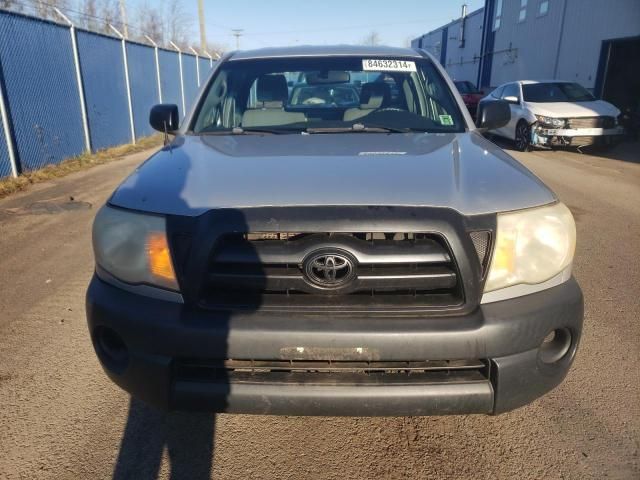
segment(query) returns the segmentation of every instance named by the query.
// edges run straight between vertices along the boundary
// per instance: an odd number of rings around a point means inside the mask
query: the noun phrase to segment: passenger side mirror
[[[511,120],[511,111],[509,105],[509,103],[503,100],[495,100],[497,101],[479,102],[476,120],[476,126],[480,129],[489,130],[503,127]]]
[[[514,96],[507,96],[503,98],[503,100],[510,104],[519,104],[519,100],[518,97]]]
[[[177,105],[173,104],[158,104],[151,108],[149,119],[150,125],[156,130],[166,134],[174,133],[179,127],[179,113]]]

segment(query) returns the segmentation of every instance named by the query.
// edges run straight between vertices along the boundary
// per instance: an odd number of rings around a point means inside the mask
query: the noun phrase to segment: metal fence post
[[[170,44],[172,46],[178,51],[179,66],[180,80],[181,91],[182,107],[183,116],[187,115],[186,114],[186,108],[184,88],[183,69],[182,58],[182,54],[181,50],[175,43],[171,41]]]
[[[210,63],[210,68],[214,67],[213,66],[213,58],[209,52],[205,50],[204,53],[208,56]]]
[[[87,110],[86,106],[82,75],[80,65],[75,26],[68,17],[61,12],[58,8],[54,7],[56,14],[68,24],[70,31],[72,46],[78,92],[80,102],[82,119],[85,144],[85,150],[90,153],[91,151],[91,141],[89,131]]]
[[[10,121],[6,104],[6,95],[3,83],[0,81],[0,113],[2,121],[5,139],[7,147],[11,170],[12,176],[14,177],[18,177],[18,172],[15,146],[11,132],[11,128]]]
[[[201,82],[200,75],[199,56],[198,52],[192,47],[189,47],[191,51],[195,54],[196,58],[196,66],[197,82],[197,86],[200,87]]]
[[[162,104],[162,94],[161,81],[160,70],[159,59],[158,46],[156,42],[152,38],[145,34],[145,38],[152,44],[154,48],[155,58],[156,72],[158,92],[159,103]]]
[[[121,40],[122,49],[124,66],[125,79],[127,94],[128,105],[130,125],[131,135],[131,140],[134,145],[136,143],[135,130],[133,114],[133,110],[130,81],[128,66],[128,58],[126,50],[126,39],[124,35],[112,25],[109,23],[109,27],[118,35]]]

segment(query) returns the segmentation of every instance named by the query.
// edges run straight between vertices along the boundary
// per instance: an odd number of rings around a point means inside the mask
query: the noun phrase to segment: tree
[[[87,29],[96,31],[98,28],[98,11],[97,0],[84,0],[80,6],[82,17],[79,22],[81,26]]]
[[[97,30],[107,33],[112,33],[109,27],[109,23],[119,28],[121,32],[123,30],[117,0],[98,0],[98,8],[97,6],[99,20],[101,21],[101,26],[99,26]]]
[[[22,3],[18,1],[14,0],[0,0],[0,9],[7,10],[15,11],[18,12],[22,11]]]
[[[54,9],[57,8],[64,12],[69,6],[69,0],[49,0],[45,1],[35,0],[29,0],[28,4],[33,11],[38,17],[46,19],[57,19],[59,18]]]
[[[168,41],[172,41],[182,48],[184,47],[188,47],[193,25],[193,21],[185,12],[182,3],[178,0],[170,0],[166,11],[165,22],[165,30],[168,34]]]
[[[183,50],[188,49],[191,44],[193,29],[193,20],[184,10],[184,5],[178,0],[171,0],[151,6],[147,0],[140,4],[137,10],[135,23],[132,29],[132,36],[143,41],[146,34],[160,45],[168,47],[171,40]]]
[[[80,0],[78,8],[78,12],[75,16],[77,25],[86,29],[103,33],[113,33],[110,28],[109,24],[113,25],[117,28],[122,26],[117,5],[117,0]]]
[[[164,18],[162,8],[152,8],[146,1],[140,5],[137,11],[135,26],[133,32],[133,36],[139,40],[146,42],[145,35],[147,35],[160,45],[165,45],[166,41],[164,29]]]
[[[376,31],[372,31],[366,36],[365,36],[361,43],[365,45],[379,45],[380,43],[380,36],[378,32]]]
[[[208,41],[207,46],[207,52],[212,55],[214,60],[216,60],[218,55],[221,57],[228,48],[227,46],[222,44],[210,41]]]

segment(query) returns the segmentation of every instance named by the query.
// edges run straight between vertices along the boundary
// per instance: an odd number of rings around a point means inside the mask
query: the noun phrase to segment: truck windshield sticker
[[[416,66],[414,61],[379,59],[363,59],[363,71],[393,71],[416,72]]]
[[[451,116],[452,115],[439,115],[440,122],[442,125],[449,126],[453,125],[453,120]]]

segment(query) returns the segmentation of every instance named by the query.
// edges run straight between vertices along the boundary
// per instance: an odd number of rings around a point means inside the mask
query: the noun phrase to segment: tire
[[[531,128],[529,124],[524,120],[520,120],[516,126],[515,133],[515,145],[517,150],[522,152],[526,152],[530,150],[531,144]]]

